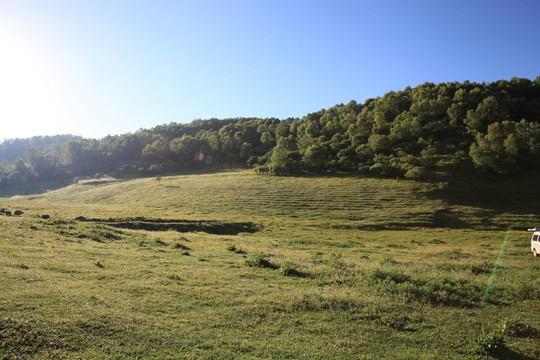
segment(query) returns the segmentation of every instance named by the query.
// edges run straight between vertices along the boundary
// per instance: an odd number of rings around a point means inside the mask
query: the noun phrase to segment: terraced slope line
[[[452,204],[451,198],[433,195],[434,184],[402,180],[365,178],[347,175],[296,177],[277,177],[259,176],[248,170],[207,174],[200,174],[163,177],[159,182],[152,178],[145,178],[94,185],[77,184],[38,196],[11,198],[19,201],[32,200],[31,206],[56,207],[61,217],[83,215],[89,217],[103,218],[134,217],[138,216],[193,220],[217,220],[255,223],[264,225],[336,228],[381,229],[400,229],[424,227],[479,228],[505,228],[510,225],[517,227],[540,221],[538,215],[520,213],[481,206]]]

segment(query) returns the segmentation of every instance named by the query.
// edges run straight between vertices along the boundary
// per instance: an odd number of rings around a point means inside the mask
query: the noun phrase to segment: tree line
[[[487,83],[457,82],[435,84],[426,83],[366,100],[362,105],[354,101],[308,114],[301,118],[278,119],[246,118],[197,120],[187,124],[172,123],[117,136],[107,136],[101,139],[86,139],[69,135],[6,140],[0,146],[0,190],[12,185],[39,181],[62,180],[108,173],[123,176],[149,176],[184,171],[241,167],[253,167],[260,173],[276,175],[345,171],[377,176],[420,179],[431,169],[441,168],[462,171],[486,171],[502,175],[534,170],[540,154],[540,76],[533,80],[518,78]]]

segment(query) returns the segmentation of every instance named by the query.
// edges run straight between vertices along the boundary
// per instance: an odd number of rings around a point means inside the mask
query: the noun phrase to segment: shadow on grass
[[[163,231],[174,230],[180,232],[193,232],[198,231],[220,235],[235,235],[242,232],[249,233],[253,233],[260,230],[261,227],[251,222],[229,222],[205,220],[199,221],[193,220],[171,219],[147,218],[140,217],[134,218],[119,218],[115,219],[111,218],[108,219],[88,218],[80,216],[74,220],[85,222],[94,222],[118,228],[153,231]]]
[[[253,255],[251,258],[249,258],[244,261],[245,265],[246,265],[250,267],[265,268],[274,269],[274,270],[279,268],[280,267],[275,264],[271,263],[268,259],[270,255],[262,253],[261,253]]]
[[[490,354],[492,358],[496,359],[505,360],[511,359],[514,360],[537,360],[537,357],[533,357],[523,354],[517,352],[503,345],[503,346],[498,352],[494,354]]]
[[[540,204],[533,201],[540,193],[540,173],[519,174],[506,176],[490,174],[476,174],[461,172],[449,172],[430,181],[432,188],[424,193],[430,198],[444,200],[451,205],[458,205],[469,206],[498,213],[508,212],[518,214],[540,213]]]

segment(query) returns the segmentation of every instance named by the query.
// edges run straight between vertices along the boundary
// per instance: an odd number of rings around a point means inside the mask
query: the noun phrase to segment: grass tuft
[[[154,238],[152,241],[153,244],[157,246],[168,246],[168,243],[167,243],[161,239],[159,238]]]
[[[192,249],[187,246],[177,242],[177,243],[174,244],[173,247],[175,249],[187,250],[191,250]]]
[[[269,255],[261,252],[252,256],[251,258],[247,259],[244,261],[245,265],[252,267],[277,269],[276,268],[278,267],[274,264],[272,263],[267,259],[271,256]]]
[[[296,264],[286,261],[287,262],[283,262],[279,268],[280,274],[284,276],[304,277],[306,275],[305,274],[298,270]]]

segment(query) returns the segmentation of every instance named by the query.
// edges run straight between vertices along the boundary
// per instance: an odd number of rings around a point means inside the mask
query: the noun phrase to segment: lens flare
[[[200,151],[195,154],[194,159],[205,163],[207,165],[212,165],[213,161],[213,156],[211,155],[206,155]]]
[[[195,159],[201,161],[203,161],[205,157],[205,155],[201,152],[197,152],[195,155]]]
[[[495,264],[490,277],[487,287],[482,300],[482,304],[485,304],[490,291],[495,281],[502,263],[511,234],[511,228],[509,228],[506,235],[500,250]]]

